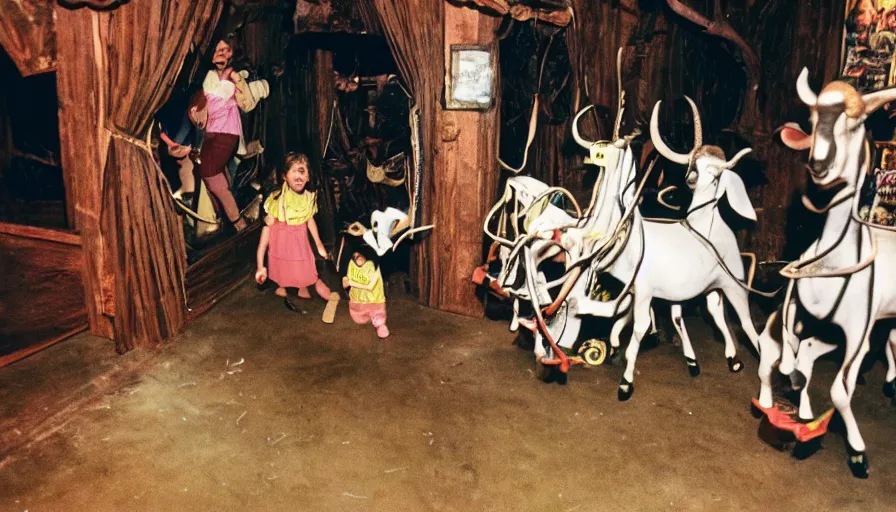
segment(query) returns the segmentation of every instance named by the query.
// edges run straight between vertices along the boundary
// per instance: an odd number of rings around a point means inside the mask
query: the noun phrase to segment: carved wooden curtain
[[[106,127],[112,134],[106,163],[104,189],[105,231],[116,242],[115,281],[116,303],[114,325],[116,345],[119,352],[151,344],[177,333],[184,325],[185,301],[184,292],[185,248],[181,221],[174,212],[168,183],[158,170],[145,140],[154,115],[167,98],[193,41],[206,41],[210,35],[221,12],[222,0],[143,0],[123,5],[108,15],[103,33],[107,34],[107,60],[109,109]]]
[[[432,186],[432,175],[426,171],[432,169],[435,145],[436,117],[442,87],[444,68],[443,20],[444,0],[363,0],[359,4],[367,17],[372,17],[374,11],[387,41],[402,78],[413,96],[414,102],[420,111],[421,125],[420,133],[423,157],[422,169],[417,172],[426,184],[411,183],[412,189],[425,191]],[[417,212],[418,225],[427,223],[420,216],[422,212]],[[417,197],[421,205],[426,205],[425,197]]]
[[[23,76],[31,75],[56,70],[56,41],[53,3],[45,0],[0,0],[0,42]]]

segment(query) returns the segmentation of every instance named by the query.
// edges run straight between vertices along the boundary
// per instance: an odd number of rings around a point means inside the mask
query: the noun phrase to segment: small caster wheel
[[[602,340],[593,339],[586,342],[582,354],[582,358],[585,362],[587,364],[591,366],[599,366],[606,360],[607,354],[607,344]]]

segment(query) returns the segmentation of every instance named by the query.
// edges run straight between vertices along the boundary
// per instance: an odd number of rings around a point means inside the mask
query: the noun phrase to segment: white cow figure
[[[634,368],[641,340],[651,325],[650,304],[655,297],[675,303],[690,300],[698,296],[719,291],[729,300],[753,346],[758,348],[758,336],[751,319],[747,291],[744,284],[744,270],[734,233],[721,218],[715,203],[726,194],[734,210],[744,217],[755,219],[755,214],[741,179],[730,170],[750,149],[745,149],[728,161],[719,147],[702,145],[699,117],[695,118],[695,148],[685,156],[671,151],[663,142],[658,131],[658,112],[660,104],[656,104],[651,121],[651,139],[662,155],[675,162],[689,165],[687,181],[694,191],[692,205],[684,222],[659,222],[646,220],[635,210],[630,229],[631,233],[622,252],[607,270],[611,275],[625,283],[633,281],[633,334],[625,353],[627,364],[618,391],[619,400],[628,400],[633,392]],[[579,313],[611,317],[604,304],[587,300],[579,305]],[[726,337],[726,356],[733,371],[740,369],[736,363],[733,339],[729,333]],[[722,332],[727,330],[721,310],[721,300],[713,298],[719,306],[713,316]],[[694,359],[692,348],[687,347],[685,355]],[[623,197],[616,200],[624,205]],[[683,342],[690,343],[683,334]]]
[[[814,183],[824,189],[845,181],[845,186],[822,211],[828,213],[821,235],[798,260],[782,270],[782,274],[792,279],[787,301],[770,320],[760,339],[761,350],[759,407],[767,409],[773,408],[771,377],[774,366],[780,361],[779,371],[790,376],[795,387],[805,388],[810,382],[814,360],[837,347],[833,340],[819,338],[832,332],[831,325],[842,328],[845,358],[830,390],[830,396],[846,427],[849,468],[855,477],[868,477],[868,460],[865,444],[851,408],[851,401],[862,361],[868,350],[871,330],[877,320],[896,317],[896,233],[879,226],[867,226],[854,214],[864,176],[872,163],[864,123],[868,115],[887,103],[896,100],[896,88],[861,95],[850,85],[840,81],[830,82],[817,96],[808,83],[808,71],[804,68],[796,84],[799,97],[811,110],[812,134],[806,134],[793,124],[785,125],[781,136],[786,145],[797,150],[810,150],[807,168]],[[887,345],[888,369],[886,391],[896,387],[896,366],[893,355],[896,332],[892,330]],[[801,419],[813,418],[806,393],[798,411]],[[774,318],[786,312],[783,322]]]

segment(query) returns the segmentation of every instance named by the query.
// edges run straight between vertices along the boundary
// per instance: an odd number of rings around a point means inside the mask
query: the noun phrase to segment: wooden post
[[[63,173],[66,184],[67,202],[74,214],[70,221],[81,236],[84,253],[84,286],[90,330],[95,335],[113,338],[113,319],[115,306],[114,280],[106,241],[101,226],[103,207],[104,170],[109,138],[103,127],[103,117],[106,107],[105,89],[101,78],[106,71],[100,37],[100,17],[109,15],[88,9],[71,10],[57,7],[57,83],[59,106],[59,125]]]
[[[482,225],[484,218],[494,199],[499,177],[497,162],[498,101],[489,111],[446,111],[439,109],[434,140],[423,142],[435,145],[436,151],[432,175],[427,177],[431,193],[429,201],[435,228],[423,249],[429,264],[425,300],[429,306],[445,311],[472,316],[483,316],[483,305],[475,296],[475,286],[470,279],[473,269],[482,263]],[[475,10],[446,3],[444,17],[445,67],[450,66],[450,45],[455,44],[493,44],[495,40],[495,29],[500,20]]]

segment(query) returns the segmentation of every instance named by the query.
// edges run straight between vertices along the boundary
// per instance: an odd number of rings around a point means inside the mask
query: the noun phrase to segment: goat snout
[[[827,173],[827,168],[826,163],[815,159],[810,159],[809,163],[806,166],[807,171],[814,176],[820,178],[824,177]]]

